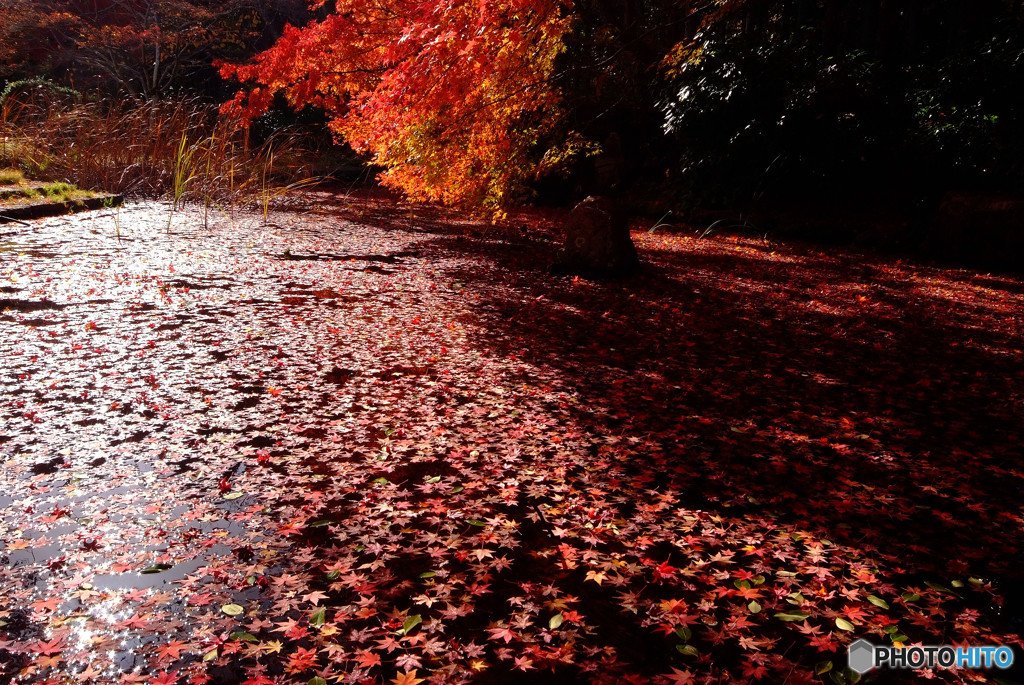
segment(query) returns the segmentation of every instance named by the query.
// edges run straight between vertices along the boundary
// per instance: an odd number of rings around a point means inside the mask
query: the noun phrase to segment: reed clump
[[[117,193],[136,198],[168,198],[176,208],[187,202],[223,209],[241,207],[257,208],[266,214],[272,201],[291,189],[312,183],[304,167],[305,154],[298,137],[279,134],[257,144],[251,140],[248,129],[219,114],[217,107],[192,98],[172,101],[68,102],[66,98],[43,102],[37,97],[21,99],[15,96],[0,100],[0,166],[19,170],[31,178],[67,181],[81,188]]]
[[[24,174],[20,169],[12,168],[6,168],[0,167],[0,185],[10,185],[22,183],[25,179]]]

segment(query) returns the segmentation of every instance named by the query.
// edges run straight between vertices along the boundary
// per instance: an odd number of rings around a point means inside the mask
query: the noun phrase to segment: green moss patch
[[[0,186],[0,206],[4,207],[17,206],[42,202],[49,203],[64,203],[94,197],[98,194],[92,191],[82,190],[71,184],[63,182],[29,183],[22,181],[4,187]]]

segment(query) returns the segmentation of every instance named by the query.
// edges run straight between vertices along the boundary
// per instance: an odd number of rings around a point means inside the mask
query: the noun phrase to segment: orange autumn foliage
[[[246,65],[221,65],[222,76],[236,78],[246,86],[223,109],[249,120],[267,110],[276,93],[282,93],[291,107],[318,106],[329,112],[331,131],[383,168],[382,181],[415,199],[496,209],[513,199],[536,168],[535,141],[559,118],[559,93],[553,82],[556,57],[563,48],[562,38],[571,26],[567,3],[559,0],[446,0],[434,2],[338,0],[331,14],[302,28],[288,27],[276,44]]]

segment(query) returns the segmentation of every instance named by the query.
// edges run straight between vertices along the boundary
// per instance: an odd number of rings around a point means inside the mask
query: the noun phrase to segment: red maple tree
[[[571,22],[566,3],[556,0],[516,0],[499,4],[485,0],[446,0],[442,2],[403,2],[388,0],[370,5],[354,0],[341,0],[326,17],[303,28],[289,27],[279,41],[248,65],[222,65],[222,76],[236,78],[247,85],[224,109],[251,118],[267,110],[278,92],[294,107],[320,106],[330,114],[332,131],[384,168],[383,181],[417,199],[498,207],[511,198],[536,167],[535,140],[558,119],[559,92],[552,79],[556,60]],[[311,5],[314,10],[323,9],[323,2]]]

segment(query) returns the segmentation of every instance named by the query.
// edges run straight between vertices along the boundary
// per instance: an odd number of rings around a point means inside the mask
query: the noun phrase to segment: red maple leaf
[[[812,637],[809,641],[809,643],[820,651],[837,652],[839,645],[839,643],[832,639],[831,633],[824,635],[819,635]]]
[[[755,680],[759,680],[768,674],[768,670],[764,665],[747,660],[742,667],[742,672],[745,678]]]
[[[173,640],[156,648],[157,656],[161,662],[170,663],[171,661],[179,659],[183,649],[189,646],[189,643],[177,640]]]
[[[274,685],[274,681],[266,676],[261,674],[250,677],[241,683],[241,685]]]
[[[287,672],[291,674],[300,673],[313,667],[316,665],[316,650],[299,647],[295,652],[289,656],[286,668]]]
[[[489,640],[497,640],[501,639],[508,643],[517,638],[517,635],[507,627],[499,627],[486,629],[491,634]]]
[[[64,649],[63,638],[58,637],[48,642],[40,640],[30,645],[29,649],[34,653],[46,656],[50,656],[58,654]]]
[[[150,680],[150,685],[176,685],[179,677],[177,671],[170,673],[164,672],[162,671]]]
[[[363,668],[368,668],[382,664],[381,663],[381,659],[379,654],[370,650],[362,649],[357,651],[355,658],[356,662]]]
[[[652,562],[644,562],[653,567],[652,568],[654,582],[660,582],[666,579],[671,579],[678,573],[679,569],[669,565],[668,560],[666,561],[656,565]]]

